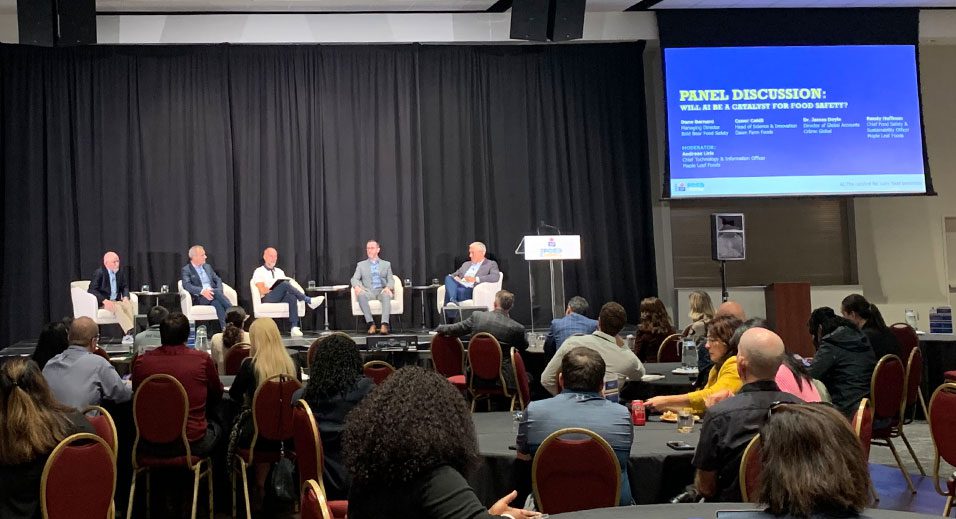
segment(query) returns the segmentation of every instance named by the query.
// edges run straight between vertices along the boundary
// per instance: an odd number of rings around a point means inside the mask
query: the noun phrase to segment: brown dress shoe
[[[369,335],[374,334],[377,332],[377,329],[374,323],[371,323],[369,328],[367,332]]]
[[[388,335],[390,331],[390,327],[388,323],[382,323],[380,328],[379,333],[383,335]]]

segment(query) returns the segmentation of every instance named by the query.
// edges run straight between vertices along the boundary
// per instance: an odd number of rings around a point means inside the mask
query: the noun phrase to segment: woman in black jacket
[[[852,294],[843,299],[841,306],[841,311],[844,317],[853,322],[867,337],[874,352],[877,361],[887,354],[900,355],[901,348],[897,339],[886,325],[878,308],[859,294]],[[905,363],[909,359],[900,359]]]
[[[830,307],[822,307],[813,311],[808,324],[809,332],[813,337],[817,350],[809,370],[812,377],[822,381],[829,391],[833,403],[847,418],[852,417],[861,399],[869,395],[871,378],[876,362],[875,356],[867,338],[851,321],[839,316]]]

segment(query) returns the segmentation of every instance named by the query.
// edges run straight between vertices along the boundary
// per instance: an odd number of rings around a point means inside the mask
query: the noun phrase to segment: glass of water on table
[[[680,433],[690,433],[693,431],[694,421],[694,416],[691,408],[682,408],[678,410],[677,417],[677,431]]]

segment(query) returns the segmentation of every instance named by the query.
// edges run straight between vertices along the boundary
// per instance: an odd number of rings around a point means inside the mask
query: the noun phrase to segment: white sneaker
[[[134,342],[134,338],[132,334],[126,334],[122,339],[122,344],[133,344]]]
[[[290,334],[293,337],[301,337],[303,336],[303,332],[301,331],[300,327],[296,326],[297,327],[292,327]]]
[[[313,310],[320,306],[324,301],[325,297],[323,296],[318,296],[316,297],[311,297],[309,302],[306,304]]]

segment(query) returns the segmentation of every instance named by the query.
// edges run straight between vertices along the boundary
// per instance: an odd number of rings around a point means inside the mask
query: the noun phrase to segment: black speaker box
[[[95,0],[17,0],[17,10],[19,37],[19,43],[49,47],[96,44],[96,23]]]
[[[579,39],[583,36],[583,29],[586,0],[514,0],[512,5],[510,38],[534,41],[565,41]]]

